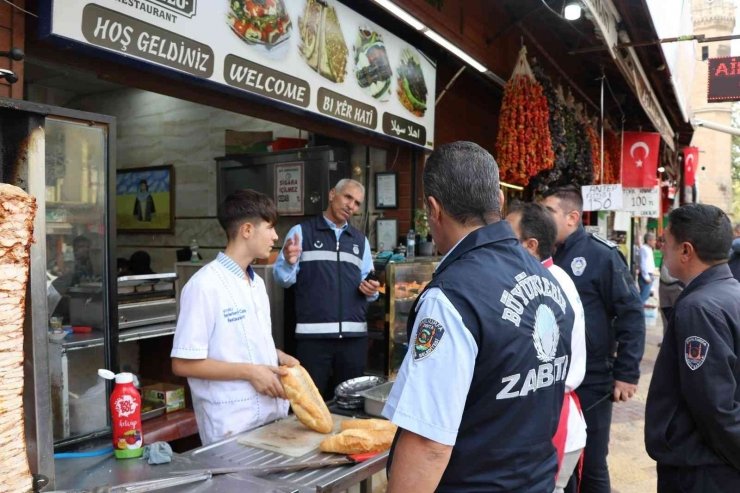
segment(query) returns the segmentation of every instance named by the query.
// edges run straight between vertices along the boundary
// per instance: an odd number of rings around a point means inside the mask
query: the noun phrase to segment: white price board
[[[660,214],[660,190],[658,186],[653,188],[623,188],[623,195],[624,211],[631,212],[634,217],[646,217],[657,218]]]
[[[303,202],[304,189],[303,172],[303,162],[293,163],[277,164],[275,167],[275,194],[278,213],[283,216],[290,215],[295,215],[300,216],[304,215]]]
[[[621,184],[608,184],[606,185],[582,186],[582,194],[584,202],[583,211],[589,211],[612,210],[622,210],[623,198],[622,188]]]

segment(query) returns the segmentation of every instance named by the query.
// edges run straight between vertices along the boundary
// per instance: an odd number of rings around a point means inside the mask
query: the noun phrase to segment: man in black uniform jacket
[[[727,252],[732,241],[732,230],[729,219],[720,209],[710,205],[690,204],[675,210],[670,214],[663,254],[669,273],[687,285],[673,308],[667,312],[668,326],[655,366],[646,407],[645,439],[647,452],[658,464],[658,492],[691,492],[740,493],[740,385],[740,285],[733,277],[727,264]]]
[[[581,224],[583,201],[579,190],[571,187],[546,191],[542,203],[552,214],[558,228],[558,247],[553,259],[555,264],[567,272],[576,286],[584,308],[586,325],[587,368],[585,378],[575,393],[580,400],[587,426],[587,439],[580,488],[580,493],[611,493],[607,460],[613,402],[628,401],[636,393],[645,341],[645,318],[637,289],[626,262],[615,245],[598,236],[587,233]],[[566,491],[575,492],[575,482],[572,478]]]

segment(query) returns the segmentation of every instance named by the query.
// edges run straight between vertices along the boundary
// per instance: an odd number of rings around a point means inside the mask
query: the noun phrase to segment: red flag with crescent
[[[622,159],[622,186],[626,188],[651,188],[657,185],[657,171],[661,137],[659,133],[637,132],[624,132],[623,136]]]
[[[686,147],[684,150],[684,178],[685,186],[692,187],[695,183],[695,177],[699,162],[699,147]]]

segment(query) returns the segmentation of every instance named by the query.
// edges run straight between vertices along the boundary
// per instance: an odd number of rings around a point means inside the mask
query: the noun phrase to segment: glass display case
[[[430,281],[439,262],[422,260],[410,263],[392,263],[385,266],[376,265],[381,284],[379,299],[369,305],[367,317],[369,338],[368,360],[366,374],[382,376],[394,380],[408,349],[408,339],[407,328],[408,316],[419,294]]]

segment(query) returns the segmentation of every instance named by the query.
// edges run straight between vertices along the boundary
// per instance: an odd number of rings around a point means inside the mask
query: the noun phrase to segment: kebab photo
[[[421,66],[417,58],[409,49],[405,49],[402,54],[402,58],[401,63],[397,71],[397,81],[398,85],[397,94],[400,101],[405,108],[418,117],[423,117],[426,111],[427,94],[428,92]]]
[[[393,75],[387,53],[385,44],[381,35],[373,30],[360,28],[357,40],[354,49],[355,74],[359,85],[364,91],[377,100],[384,102],[390,99],[391,80]]]
[[[299,31],[302,43],[300,50],[302,56],[310,67],[324,77],[334,82],[340,83],[344,81],[347,71],[347,59],[349,52],[340,27],[336,9],[328,6],[325,2],[314,0],[307,0],[306,6],[303,17],[299,18]]]
[[[231,11],[228,14],[227,23],[231,28],[241,39],[250,44],[258,44],[270,49],[289,39],[292,26],[290,18],[282,0],[228,0]]]

